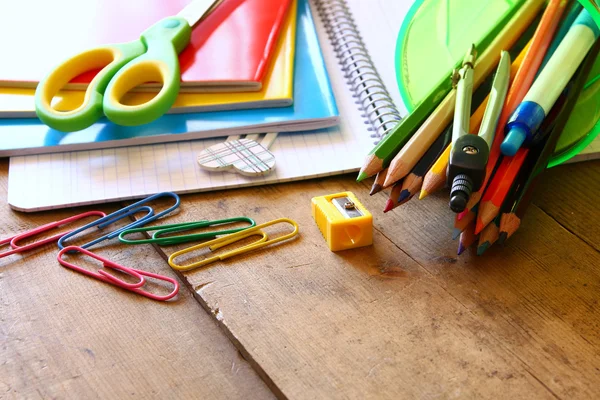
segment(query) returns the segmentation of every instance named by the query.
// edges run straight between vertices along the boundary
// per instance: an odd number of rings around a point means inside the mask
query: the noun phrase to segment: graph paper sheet
[[[159,192],[172,191],[180,194],[194,192],[250,186],[330,175],[358,170],[364,158],[364,149],[372,145],[368,135],[352,136],[347,130],[345,135],[341,130],[325,130],[303,134],[280,134],[270,149],[276,158],[275,170],[267,176],[252,178],[229,172],[211,172],[201,169],[197,163],[197,156],[203,149],[219,142],[219,140],[204,140],[87,151],[16,157],[11,158],[10,165],[8,203],[15,209],[22,211],[35,211],[143,197]]]

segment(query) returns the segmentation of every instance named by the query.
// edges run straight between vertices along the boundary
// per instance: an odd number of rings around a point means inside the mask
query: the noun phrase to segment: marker
[[[523,101],[515,110],[511,116],[505,128],[506,136],[501,145],[501,152],[507,156],[514,156],[521,146],[534,144],[541,138],[537,137],[539,128],[542,122],[594,43],[600,35],[600,30],[587,10],[583,9],[554,53],[529,90]]]
[[[447,175],[447,184],[451,186],[449,207],[458,214],[464,210],[472,192],[480,189],[485,178],[490,149],[493,141],[500,114],[507,94],[510,77],[510,70],[511,60],[508,52],[502,51],[499,63],[490,94],[489,101],[484,113],[479,131],[477,135],[466,134],[465,130],[469,128],[470,100],[467,104],[469,108],[466,112],[466,122],[460,119],[463,134],[457,135],[455,141],[457,115],[455,120],[452,149],[449,160]],[[461,80],[457,90],[457,101],[460,97]],[[455,110],[459,110],[458,103]],[[465,114],[459,114],[461,118]]]

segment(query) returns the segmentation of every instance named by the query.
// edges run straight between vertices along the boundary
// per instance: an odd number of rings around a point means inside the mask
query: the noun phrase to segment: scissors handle
[[[36,114],[41,121],[50,127],[64,132],[68,132],[80,130],[90,126],[103,116],[103,94],[109,82],[118,70],[132,59],[144,53],[145,49],[142,42],[138,40],[131,42],[101,47],[86,51],[66,60],[40,81],[35,92],[35,102]],[[86,72],[97,69],[101,69],[89,84],[85,93],[83,103],[75,109],[70,111],[59,111],[53,108],[51,102],[61,89],[67,85],[72,79]]]
[[[65,132],[72,132],[89,127],[104,115],[114,123],[127,126],[144,124],[153,121],[168,111],[176,100],[180,86],[180,72],[178,54],[189,43],[191,36],[191,28],[185,19],[177,17],[168,17],[158,22],[142,33],[141,38],[131,42],[109,45],[89,50],[66,60],[40,81],[35,94],[36,113],[41,121],[50,127]],[[53,108],[51,103],[54,96],[74,78],[85,72],[101,69],[88,86],[82,104],[76,109],[69,111],[59,111]],[[130,90],[145,82],[159,82],[163,85],[159,93],[146,103],[134,106],[121,104],[122,97]]]
[[[185,19],[177,17],[169,17],[160,21],[151,27],[141,35],[141,41],[145,46],[147,50],[144,54],[131,60],[120,69],[109,83],[104,96],[103,107],[104,113],[108,119],[117,124],[126,126],[139,125],[151,122],[166,113],[173,106],[179,93],[181,78],[178,55],[189,42],[191,38],[191,28]],[[132,89],[146,82],[158,82],[162,84],[160,91],[151,100],[139,105],[127,105],[120,103],[123,96]]]

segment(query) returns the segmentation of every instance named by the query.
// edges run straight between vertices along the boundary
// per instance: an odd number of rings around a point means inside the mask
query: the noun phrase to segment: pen
[[[538,130],[542,122],[596,40],[600,35],[600,30],[587,10],[583,9],[554,53],[529,90],[523,101],[515,110],[511,116],[505,128],[506,136],[501,146],[501,152],[507,156],[514,156],[523,145],[527,146],[536,142],[540,139]]]
[[[505,100],[509,82],[511,60],[508,52],[502,50],[500,60],[492,86],[489,101],[484,113],[478,135],[470,135],[465,132],[469,125],[470,101],[469,108],[460,110],[459,106],[456,107],[455,122],[459,116],[462,126],[460,130],[465,133],[456,132],[456,122],[455,129],[456,136],[453,135],[453,143],[448,166],[447,183],[451,188],[449,205],[452,211],[459,213],[464,210],[472,192],[480,189],[485,178],[490,149],[503,105]],[[459,83],[458,95],[461,94],[462,79]],[[466,125],[464,123],[463,118],[466,118]]]

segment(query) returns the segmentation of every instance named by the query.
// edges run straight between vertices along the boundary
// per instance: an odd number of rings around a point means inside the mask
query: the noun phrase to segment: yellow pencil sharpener
[[[322,196],[312,198],[312,214],[315,221],[326,241],[331,251],[337,251],[371,245],[373,236],[373,222],[372,214],[361,204],[353,193],[349,192],[342,192],[335,194]]]

